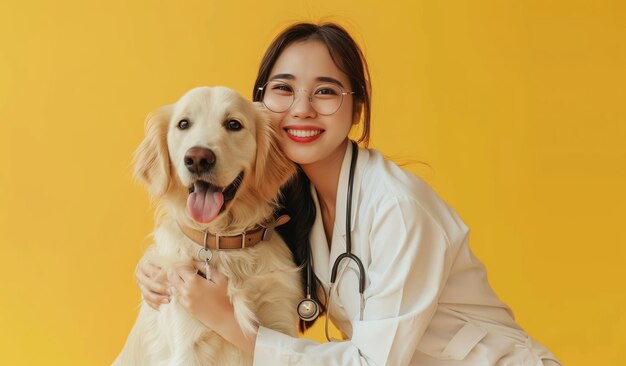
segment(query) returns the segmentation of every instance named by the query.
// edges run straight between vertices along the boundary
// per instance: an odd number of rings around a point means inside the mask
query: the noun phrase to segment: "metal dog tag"
[[[199,261],[208,262],[206,263],[210,262],[213,256],[213,252],[204,248],[200,248],[197,254],[197,257]]]
[[[212,280],[212,276],[211,267],[209,263],[209,259],[205,260],[205,277],[207,281],[215,282]]]
[[[264,232],[262,237],[262,241],[267,241],[271,240],[272,235],[274,230],[273,228],[266,228]]]

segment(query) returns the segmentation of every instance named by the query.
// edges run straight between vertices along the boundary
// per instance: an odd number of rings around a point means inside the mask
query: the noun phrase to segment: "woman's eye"
[[[335,90],[331,88],[319,88],[321,89],[317,89],[314,94],[317,95],[338,95],[339,93]]]
[[[276,84],[272,86],[271,89],[275,91],[286,92],[292,92],[292,88],[289,85],[285,84]]]
[[[239,131],[242,127],[241,123],[239,121],[235,120],[230,120],[226,122],[226,128],[232,131]]]
[[[183,119],[179,121],[178,125],[177,125],[179,129],[184,130],[190,127],[190,123],[187,119]]]

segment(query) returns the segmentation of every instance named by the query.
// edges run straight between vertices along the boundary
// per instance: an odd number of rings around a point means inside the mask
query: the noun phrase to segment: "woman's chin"
[[[319,158],[315,156],[316,155],[310,152],[304,152],[300,151],[296,152],[289,152],[285,151],[285,155],[293,162],[302,166],[308,165],[314,163],[319,160]]]

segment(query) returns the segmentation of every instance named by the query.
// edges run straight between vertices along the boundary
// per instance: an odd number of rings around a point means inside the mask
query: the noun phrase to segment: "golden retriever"
[[[199,87],[188,92],[176,103],[156,110],[147,118],[145,138],[135,153],[135,177],[146,184],[152,196],[158,200],[157,223],[153,235],[155,244],[146,254],[151,261],[163,268],[163,276],[171,275],[193,260],[210,258],[210,266],[229,278],[228,292],[238,321],[244,332],[250,332],[258,324],[295,336],[297,332],[296,308],[303,292],[297,266],[293,262],[290,250],[277,234],[271,235],[279,189],[295,172],[295,166],[277,149],[276,131],[260,106],[246,100],[230,89],[223,87]],[[251,364],[252,360],[186,312],[173,295],[171,303],[161,305],[158,312],[143,302],[137,320],[115,365],[232,365]],[[205,249],[206,233],[219,235],[221,240],[248,231],[262,231],[263,239],[254,246],[236,250]],[[249,235],[236,240],[250,241]]]

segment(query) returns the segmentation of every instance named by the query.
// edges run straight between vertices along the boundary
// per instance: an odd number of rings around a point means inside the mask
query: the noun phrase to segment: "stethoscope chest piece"
[[[311,298],[310,294],[307,294],[307,297],[299,302],[297,309],[297,312],[300,318],[304,321],[311,321],[317,318],[319,314],[320,310],[319,305],[316,301]]]

